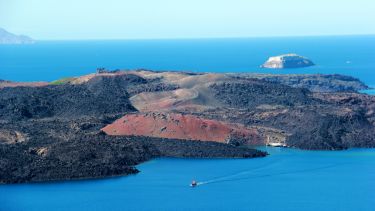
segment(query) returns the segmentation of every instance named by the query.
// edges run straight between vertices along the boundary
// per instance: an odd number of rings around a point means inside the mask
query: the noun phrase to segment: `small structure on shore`
[[[113,70],[109,70],[103,67],[99,67],[101,68],[97,68],[96,71],[97,74],[108,73],[116,73],[122,71],[119,69]]]
[[[266,146],[279,147],[287,147],[286,140],[284,139],[280,139],[273,137],[271,137],[267,135],[266,144]]]

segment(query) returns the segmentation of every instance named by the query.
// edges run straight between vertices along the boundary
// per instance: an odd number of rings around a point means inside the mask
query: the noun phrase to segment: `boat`
[[[196,181],[194,180],[193,180],[190,185],[192,187],[196,187],[198,185]]]

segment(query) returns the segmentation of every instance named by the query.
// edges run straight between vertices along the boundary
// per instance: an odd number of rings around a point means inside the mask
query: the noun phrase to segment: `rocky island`
[[[340,150],[352,147],[375,147],[375,96],[360,94],[356,91],[366,85],[354,78],[337,75],[287,75],[283,76],[271,75],[201,73],[143,70],[109,71],[100,70],[96,73],[78,77],[67,78],[52,82],[25,83],[6,81],[0,81],[0,171],[0,183],[12,183],[104,177],[137,173],[136,164],[158,157],[230,158],[249,158],[266,156],[266,153],[251,148],[261,145],[284,145],[303,149]]]
[[[282,55],[271,57],[260,67],[265,68],[272,68],[276,69],[291,68],[300,68],[307,67],[315,65],[312,61],[304,57],[300,56],[296,54],[286,54]]]
[[[34,40],[27,36],[23,35],[16,35],[9,32],[2,28],[0,28],[0,44],[31,44],[35,42]]]

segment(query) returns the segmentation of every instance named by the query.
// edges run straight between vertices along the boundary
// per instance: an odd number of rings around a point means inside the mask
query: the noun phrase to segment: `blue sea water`
[[[26,210],[30,211],[69,210],[75,211],[96,210],[247,210],[262,211],[266,210],[325,211],[335,210],[340,211],[352,210],[373,211],[375,204],[375,149],[353,149],[346,151],[303,151],[294,149],[268,148],[270,154],[267,158],[245,159],[158,159],[147,162],[138,166],[142,172],[134,176],[112,178],[108,179],[35,184],[0,185],[0,209],[11,211]],[[193,188],[188,185],[193,178],[206,183]]]
[[[329,37],[295,37],[271,38],[212,39],[170,40],[135,40],[101,41],[40,41],[33,45],[0,45],[0,79],[20,81],[38,81],[43,80],[50,81],[65,77],[76,76],[94,72],[97,67],[105,67],[109,69],[123,69],[144,68],[156,70],[185,70],[201,72],[245,72],[308,73],[337,73],[355,76],[359,78],[367,84],[375,86],[375,36],[333,36]],[[300,69],[278,70],[274,71],[258,68],[270,56],[277,55],[285,53],[296,53],[307,57],[314,61],[317,65],[313,67]]]
[[[137,166],[142,172],[133,176],[94,180],[48,183],[11,185],[0,185],[0,211],[35,210],[191,210],[345,210],[375,210],[375,149],[353,149],[346,151],[305,151],[293,149],[265,148],[271,155],[265,158],[246,159],[156,159]],[[154,40],[114,41],[41,41],[33,45],[0,45],[0,79],[19,81],[50,81],[65,77],[76,76],[93,72],[98,67],[105,67],[109,69],[121,69],[144,68],[158,70],[185,70],[201,72],[230,72],[299,73],[339,73],[357,77],[369,85],[375,87],[375,36],[344,36],[340,37],[251,38],[245,39]],[[270,56],[291,52],[297,53],[313,60],[318,66],[300,69],[276,70],[262,69],[258,67]],[[203,183],[196,188],[189,188],[188,183],[194,178]]]

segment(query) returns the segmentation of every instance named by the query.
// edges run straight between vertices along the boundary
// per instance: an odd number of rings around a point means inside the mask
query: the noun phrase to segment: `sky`
[[[149,39],[180,38],[243,37],[332,35],[375,34],[375,0],[238,0],[88,0],[0,0],[0,27],[17,34],[25,34],[39,40],[104,39]]]

